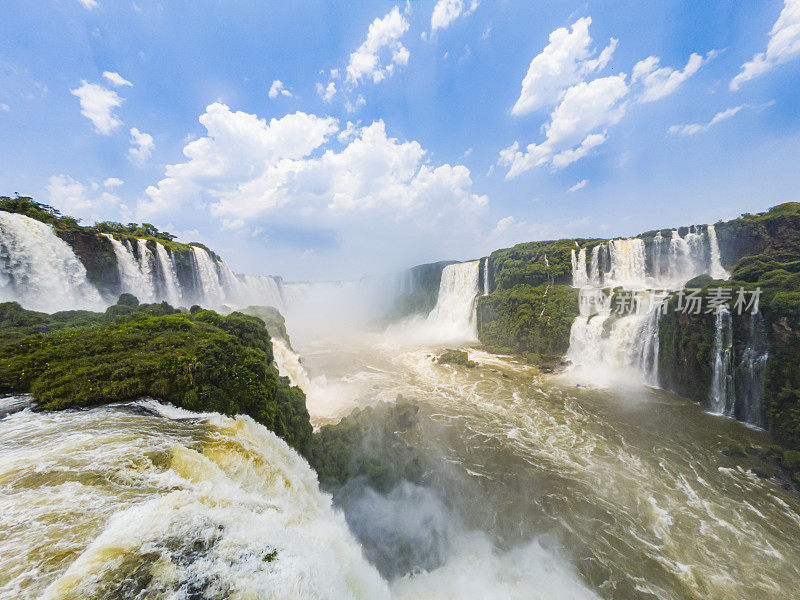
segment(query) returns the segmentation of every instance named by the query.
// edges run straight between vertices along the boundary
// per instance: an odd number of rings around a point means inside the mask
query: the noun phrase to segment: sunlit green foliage
[[[104,313],[73,311],[49,315],[25,310],[15,303],[0,303],[0,392],[31,393],[44,408],[53,410],[84,407],[151,396],[193,411],[213,411],[228,415],[246,414],[268,427],[304,454],[308,451],[312,432],[303,392],[279,376],[274,365],[270,337],[262,321],[239,313],[224,316],[204,309],[193,314],[181,313],[166,304],[134,305],[129,298],[122,298],[122,303],[112,306]]]
[[[478,331],[480,340],[489,348],[500,352],[563,355],[568,350],[570,329],[575,318],[579,313],[578,300],[578,291],[566,285],[542,285],[536,286],[518,285],[511,289],[496,289],[489,295],[478,298]]]

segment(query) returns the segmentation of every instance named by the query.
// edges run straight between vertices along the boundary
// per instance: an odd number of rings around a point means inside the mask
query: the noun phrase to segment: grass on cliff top
[[[151,396],[189,410],[201,412],[212,411],[228,415],[247,414],[276,433],[303,454],[309,453],[312,432],[303,392],[280,377],[274,364],[270,336],[260,319],[236,313],[225,316],[202,309],[192,314],[181,313],[165,303],[140,306],[131,295],[123,295],[119,304],[112,306],[104,313],[69,311],[50,315],[26,310],[14,302],[0,303],[0,393],[31,393],[44,408],[52,410],[87,407]]]

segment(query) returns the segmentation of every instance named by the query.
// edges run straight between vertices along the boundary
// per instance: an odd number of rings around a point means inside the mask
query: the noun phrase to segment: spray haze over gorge
[[[800,0],[632,3],[447,0],[377,3],[315,2],[207,3],[89,0],[6,1],[0,12],[0,369],[0,600],[791,600],[800,590],[800,119]]]

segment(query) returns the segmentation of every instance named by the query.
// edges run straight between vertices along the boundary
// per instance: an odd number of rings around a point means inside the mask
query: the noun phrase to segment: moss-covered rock
[[[264,323],[271,337],[284,340],[287,344],[291,345],[286,327],[285,320],[283,316],[276,307],[269,306],[248,306],[238,312],[258,318]]]
[[[460,365],[470,368],[474,368],[478,365],[473,361],[469,360],[468,352],[456,349],[449,349],[437,358],[437,362],[440,364]]]
[[[478,335],[481,342],[488,348],[494,351],[510,353],[533,353],[547,355],[564,355],[568,349],[570,332],[573,321],[579,314],[578,291],[566,285],[552,285],[546,284],[535,286],[519,284],[510,289],[498,287],[490,295],[478,297],[477,310]]]
[[[272,430],[301,452],[308,453],[311,436],[311,427],[303,393],[279,375],[274,364],[270,337],[262,321],[239,313],[223,316],[205,309],[192,314],[181,313],[166,303],[133,306],[127,298],[125,303],[112,306],[106,313],[72,311],[50,315],[24,310],[16,303],[0,303],[0,393],[31,393],[45,409],[56,410],[132,400],[145,396],[152,396],[193,411],[213,411],[228,415],[247,414]]]

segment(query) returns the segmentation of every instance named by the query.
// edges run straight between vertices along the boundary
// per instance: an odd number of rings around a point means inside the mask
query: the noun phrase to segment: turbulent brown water
[[[399,393],[420,403],[419,429],[409,441],[440,465],[427,487],[406,484],[384,496],[365,490],[346,506],[347,520],[318,489],[312,470],[277,437],[248,419],[193,414],[162,407],[154,402],[56,414],[17,412],[0,420],[0,598],[336,598],[527,599],[598,598],[733,599],[792,598],[800,587],[800,497],[774,481],[759,478],[722,453],[732,439],[746,445],[768,444],[767,434],[702,410],[677,396],[637,385],[594,389],[563,376],[541,376],[529,367],[472,349],[477,369],[439,365],[431,360],[437,348],[397,344],[397,337],[367,336],[331,343],[297,340],[304,366],[285,360],[292,351],[282,348],[284,366],[309,393],[309,406],[317,423],[335,420],[356,406],[394,400]],[[367,557],[411,554],[411,569],[384,578],[365,560],[356,538],[362,540]],[[414,564],[415,550],[427,552]]]

